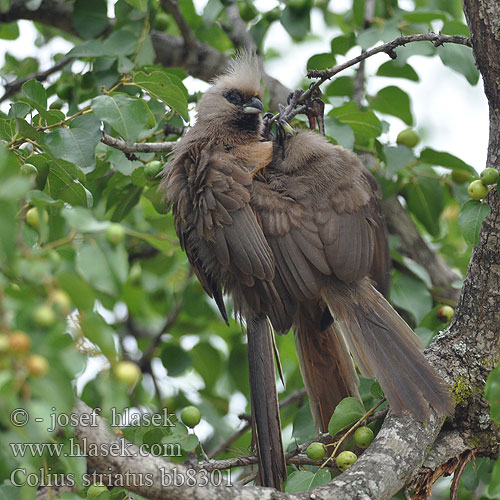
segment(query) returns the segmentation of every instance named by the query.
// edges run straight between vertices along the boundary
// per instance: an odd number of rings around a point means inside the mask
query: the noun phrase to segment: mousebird
[[[448,387],[423,356],[419,339],[378,290],[387,293],[388,285],[389,257],[386,231],[378,200],[379,190],[378,183],[353,152],[331,144],[323,135],[307,130],[301,130],[294,133],[280,145],[275,145],[274,160],[254,178],[252,193],[252,205],[256,211],[274,258],[276,269],[273,283],[288,316],[293,318],[296,348],[316,428],[326,433],[335,406],[346,396],[359,397],[357,387],[359,383],[352,359],[364,376],[377,379],[392,410],[398,415],[408,412],[422,422],[429,417],[430,406],[442,416],[451,413],[452,403]],[[279,325],[273,322],[278,331],[285,332]]]
[[[261,140],[262,122],[260,115],[264,110],[260,97],[260,76],[256,57],[246,52],[235,59],[227,71],[216,79],[201,99],[197,108],[197,121],[175,146],[172,161],[166,165],[160,187],[165,193],[174,215],[175,227],[180,243],[205,291],[214,299],[224,319],[228,321],[222,294],[224,290],[232,295],[236,312],[245,321],[247,330],[253,437],[257,450],[260,484],[280,489],[286,475],[274,365],[274,336],[269,320],[270,314],[284,321],[285,312],[273,284],[275,273],[274,257],[250,202],[254,173],[260,171],[272,160],[273,142]]]

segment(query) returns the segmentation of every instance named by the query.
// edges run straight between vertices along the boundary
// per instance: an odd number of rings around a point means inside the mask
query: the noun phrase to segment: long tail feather
[[[451,413],[452,403],[448,387],[423,356],[419,339],[379,292],[366,280],[358,284],[346,286],[340,283],[324,292],[324,297],[334,318],[337,329],[342,332],[353,356],[362,374],[368,377],[375,377],[379,382],[392,410],[399,415],[407,411],[418,420],[423,421],[429,417],[429,406],[443,416]]]
[[[269,322],[264,315],[247,319],[249,369],[250,373],[250,382],[252,413],[252,425],[259,463],[259,481],[261,485],[275,488],[281,491],[282,483],[286,476],[286,470],[281,432],[281,426],[276,384],[274,359],[273,334]]]
[[[297,325],[295,331],[295,343],[301,371],[304,382],[308,395],[313,418],[317,431],[327,432],[328,424],[335,407],[342,399],[349,396],[359,397],[358,387],[359,381],[353,362],[343,339],[338,333],[332,323],[325,331],[321,331],[321,314],[314,321],[310,315],[310,311],[300,310],[298,316]]]

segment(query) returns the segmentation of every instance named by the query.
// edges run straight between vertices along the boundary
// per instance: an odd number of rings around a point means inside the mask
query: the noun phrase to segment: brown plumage
[[[160,188],[165,191],[174,216],[176,232],[192,266],[206,292],[214,298],[225,320],[227,316],[222,296],[223,290],[232,294],[237,312],[246,320],[248,343],[253,431],[259,459],[259,477],[261,484],[280,489],[286,475],[275,376],[272,330],[268,320],[269,313],[283,321],[284,312],[272,281],[275,275],[274,258],[250,203],[253,177],[251,172],[267,165],[272,159],[273,144],[268,141],[261,141],[262,123],[259,114],[264,109],[259,99],[260,79],[255,58],[245,54],[236,60],[226,74],[220,76],[202,98],[197,109],[197,122],[174,148],[174,160],[168,164]]]
[[[443,416],[451,410],[451,400],[447,387],[421,354],[417,337],[372,284],[370,277],[376,281],[379,289],[385,293],[388,287],[388,252],[385,228],[377,198],[378,184],[352,152],[331,144],[319,134],[308,131],[298,131],[285,142],[284,151],[276,147],[273,162],[253,181],[252,204],[257,213],[276,263],[276,275],[273,282],[285,309],[293,318],[297,351],[316,426],[325,431],[335,406],[345,396],[358,396],[357,377],[350,354],[363,375],[378,379],[392,410],[398,414],[408,412],[421,421],[429,417],[429,405]],[[279,321],[273,320],[273,325],[280,330]]]

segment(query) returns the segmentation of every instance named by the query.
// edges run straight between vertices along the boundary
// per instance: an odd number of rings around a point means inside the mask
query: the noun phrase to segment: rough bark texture
[[[479,243],[474,250],[454,318],[448,329],[440,334],[427,351],[428,358],[447,379],[453,388],[458,407],[454,420],[447,424],[428,457],[423,470],[437,471],[441,465],[469,450],[492,456],[498,452],[499,429],[489,418],[488,406],[483,397],[484,382],[499,358],[498,337],[500,326],[500,200],[497,192],[491,192],[487,201],[493,209],[483,225]],[[186,466],[167,462],[155,457],[105,457],[89,459],[89,468],[105,473],[144,472],[152,472],[156,484],[146,489],[130,487],[147,498],[192,499],[319,499],[323,498],[350,499],[389,499],[413,477],[423,462],[441,427],[441,423],[434,415],[426,426],[407,418],[397,418],[389,413],[376,440],[352,468],[327,485],[307,492],[292,495],[258,487],[232,487],[198,486],[160,487],[159,470],[186,472]],[[490,107],[490,140],[488,152],[488,166],[500,168],[500,3],[489,0],[465,0],[464,5],[477,63],[483,76]],[[228,60],[212,48],[197,42],[195,52],[187,54],[182,39],[154,32],[153,40],[158,60],[162,64],[184,66],[191,75],[207,80],[223,70]],[[72,3],[45,0],[37,11],[28,11],[21,0],[13,0],[11,11],[0,15],[0,21],[30,19],[49,24],[74,35],[71,15]],[[100,443],[119,439],[101,423],[100,428],[78,427],[75,432],[79,438],[87,437],[89,442]],[[279,83],[274,90],[277,101],[284,102],[288,91]],[[75,411],[88,413],[91,409],[79,402]]]

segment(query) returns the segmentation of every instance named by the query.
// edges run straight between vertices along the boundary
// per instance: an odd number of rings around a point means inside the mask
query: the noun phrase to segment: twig
[[[232,445],[231,444],[248,431],[251,425],[248,419],[244,426],[239,430],[234,433],[230,436],[222,443],[216,448],[209,453],[209,458],[213,458],[223,452]],[[305,398],[306,394],[306,389],[301,389],[294,392],[279,402],[279,407],[283,408],[295,402],[299,402]]]
[[[73,60],[73,57],[66,57],[60,61],[50,68],[46,69],[46,70],[34,73],[25,77],[6,84],[4,86],[5,92],[1,98],[0,96],[0,103],[7,99],[14,94],[21,88],[24,83],[34,78],[39,81],[44,81],[47,77],[63,68],[68,63]]]
[[[461,477],[468,462],[474,457],[474,452],[471,450],[469,450],[460,457],[459,462],[455,471],[452,482],[450,492],[450,500],[457,500],[458,494],[458,489]]]
[[[464,45],[471,47],[471,42],[468,37],[456,35],[447,35],[432,33],[427,33],[423,34],[416,34],[399,37],[392,41],[381,45],[362,53],[358,56],[346,62],[329,69],[321,70],[310,70],[306,73],[308,78],[319,78],[305,91],[297,91],[292,94],[287,107],[282,109],[274,116],[270,120],[271,123],[279,119],[288,122],[298,113],[295,109],[299,104],[306,103],[318,92],[319,88],[323,83],[344,70],[355,65],[376,54],[384,52],[388,54],[392,59],[396,59],[397,55],[394,49],[399,46],[405,45],[412,42],[430,41],[437,47],[446,43],[452,43]]]
[[[177,0],[162,0],[161,3],[162,8],[172,16],[174,20],[178,27],[185,44],[186,48],[189,49],[196,46],[197,43],[197,39],[189,26],[186,21],[179,7]]]
[[[258,49],[253,38],[247,28],[246,23],[242,19],[239,13],[238,5],[235,3],[226,7],[226,14],[228,18],[231,29],[229,34],[231,39],[235,44],[244,47],[246,50],[254,52]]]
[[[175,142],[142,143],[128,143],[124,140],[115,138],[103,132],[100,141],[109,146],[119,150],[126,154],[137,153],[163,153],[170,152],[175,144]]]

